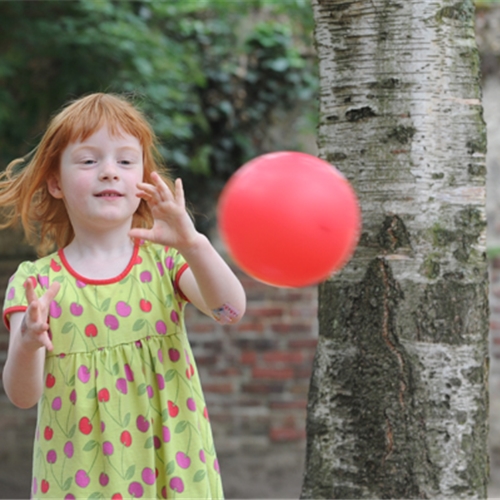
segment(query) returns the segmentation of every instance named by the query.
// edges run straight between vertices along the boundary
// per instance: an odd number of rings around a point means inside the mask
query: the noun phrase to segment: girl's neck
[[[117,276],[124,271],[132,258],[135,242],[126,234],[114,234],[112,232],[101,235],[100,237],[76,234],[71,243],[63,250],[66,259],[70,266],[79,274],[90,279],[108,279]]]

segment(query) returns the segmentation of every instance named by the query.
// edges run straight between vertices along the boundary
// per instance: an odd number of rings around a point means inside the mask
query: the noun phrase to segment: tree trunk
[[[320,338],[313,368],[308,407],[306,468],[301,498],[486,498],[488,475],[487,431],[488,323],[487,269],[485,253],[485,175],[486,132],[482,116],[479,82],[479,59],[474,36],[474,10],[473,1],[425,0],[387,1],[313,0],[316,29],[315,35],[320,67],[320,120],[318,142],[320,156],[344,171],[359,195],[363,216],[362,236],[356,254],[347,267],[319,287]]]

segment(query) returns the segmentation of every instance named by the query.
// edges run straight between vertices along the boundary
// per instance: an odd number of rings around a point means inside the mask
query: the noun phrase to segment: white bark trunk
[[[302,497],[309,498],[484,498],[488,475],[486,438],[487,428],[487,353],[488,311],[485,248],[485,163],[486,143],[479,88],[479,63],[474,34],[474,8],[471,0],[454,3],[446,0],[365,1],[313,0],[321,82],[318,144],[321,156],[340,168],[352,182],[360,198],[364,221],[361,241],[353,260],[344,270],[320,288],[320,337],[309,400],[307,465]]]

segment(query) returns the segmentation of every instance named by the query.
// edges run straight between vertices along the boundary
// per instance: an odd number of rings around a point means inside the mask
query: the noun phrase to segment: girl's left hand
[[[175,248],[180,251],[194,245],[199,235],[192,220],[186,210],[184,192],[181,179],[176,179],[174,193],[157,173],[153,172],[151,176],[152,184],[144,183],[139,183],[137,196],[145,200],[151,209],[154,220],[152,229],[132,228],[128,235],[133,238],[143,239]]]

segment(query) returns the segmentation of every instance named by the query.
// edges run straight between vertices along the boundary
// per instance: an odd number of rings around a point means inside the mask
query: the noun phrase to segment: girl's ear
[[[57,176],[55,175],[51,175],[47,180],[47,187],[49,192],[54,198],[58,199],[62,199],[63,197],[63,193],[61,188],[59,184],[59,180]]]

